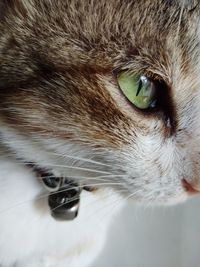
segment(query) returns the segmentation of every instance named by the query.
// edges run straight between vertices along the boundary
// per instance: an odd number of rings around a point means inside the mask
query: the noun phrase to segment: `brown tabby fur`
[[[123,69],[130,69],[134,72],[145,73],[165,81],[170,89],[175,83],[173,74],[178,66],[186,76],[188,69],[196,55],[195,40],[190,41],[196,30],[192,28],[192,23],[198,18],[194,16],[195,11],[188,12],[187,6],[183,11],[182,18],[179,22],[181,10],[179,4],[172,1],[138,1],[103,0],[99,1],[89,0],[80,1],[76,0],[71,1],[25,0],[9,1],[1,0],[0,49],[0,91],[1,119],[5,124],[9,123],[25,134],[37,132],[47,135],[68,138],[88,135],[90,140],[102,140],[102,136],[106,141],[115,146],[128,141],[123,136],[134,135],[128,124],[133,123],[148,131],[145,124],[140,120],[146,117],[129,105],[116,91],[118,90],[113,72]],[[174,51],[175,47],[180,55],[179,62],[174,57]],[[184,30],[188,25],[188,19],[192,29],[189,34]],[[104,80],[113,89],[105,88]],[[179,117],[173,117],[174,122]],[[165,124],[162,132],[166,131]],[[180,32],[177,37],[177,28]]]

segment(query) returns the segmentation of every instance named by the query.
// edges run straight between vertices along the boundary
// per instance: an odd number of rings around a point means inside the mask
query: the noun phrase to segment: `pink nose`
[[[182,183],[183,187],[188,194],[191,195],[195,195],[200,194],[200,190],[198,190],[193,186],[195,185],[193,185],[184,179],[182,179]]]

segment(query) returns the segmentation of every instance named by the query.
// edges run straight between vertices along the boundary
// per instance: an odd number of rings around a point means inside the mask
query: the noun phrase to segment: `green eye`
[[[154,108],[156,106],[157,94],[156,86],[154,82],[144,75],[138,75],[130,74],[126,72],[122,72],[117,76],[119,86],[123,93],[130,102],[140,109]]]

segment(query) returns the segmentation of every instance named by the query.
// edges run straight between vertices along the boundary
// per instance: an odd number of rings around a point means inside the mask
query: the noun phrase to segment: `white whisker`
[[[88,187],[103,186],[101,185],[105,186],[106,185],[111,186],[115,186],[115,185],[117,186],[122,185],[123,187],[123,183],[117,183],[111,182],[113,183],[107,182],[109,183],[102,183],[86,184],[78,186],[72,186],[68,188],[64,188],[58,191],[54,192],[51,193],[51,195],[57,194],[59,191],[59,193],[64,192],[66,192],[72,189],[80,188],[82,189],[84,187]],[[8,207],[4,210],[0,210],[0,214],[8,211],[13,208],[18,207],[18,206],[27,204],[33,201],[41,200],[42,199],[49,196],[49,192],[48,194],[43,195],[36,198],[31,199],[18,203],[15,204],[15,205]]]
[[[112,165],[109,165],[104,163],[89,159],[83,158],[76,156],[71,156],[62,154],[54,153],[53,154],[53,155],[60,156],[64,158],[68,158],[78,160],[76,161],[81,161],[95,164],[108,167],[112,167]]]

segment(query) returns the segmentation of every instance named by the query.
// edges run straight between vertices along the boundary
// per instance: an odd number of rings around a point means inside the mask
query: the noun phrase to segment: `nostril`
[[[193,195],[200,194],[200,191],[199,191],[193,187],[193,185],[187,181],[185,180],[187,179],[182,179],[182,183],[183,187],[188,194]]]

